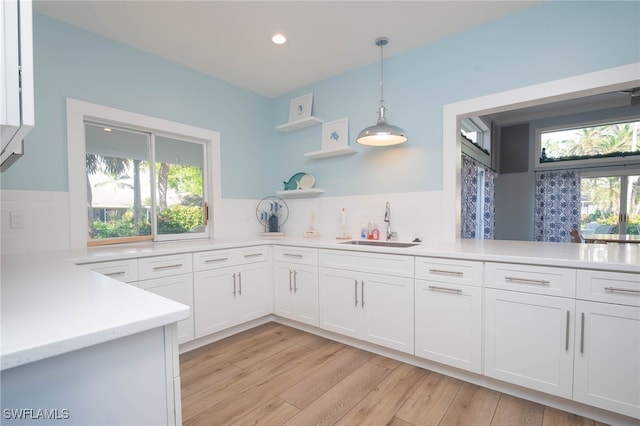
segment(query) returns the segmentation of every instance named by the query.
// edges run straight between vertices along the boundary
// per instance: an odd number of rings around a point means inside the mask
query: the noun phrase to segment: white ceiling
[[[305,1],[188,1],[184,0],[162,1],[106,1],[34,0],[34,11],[154,54],[236,85],[269,97],[277,96],[358,67],[379,61],[380,52],[373,42],[379,36],[388,36],[390,41],[383,54],[388,57],[532,6],[540,1]],[[269,41],[273,32],[284,32],[288,38],[287,44],[278,47]]]

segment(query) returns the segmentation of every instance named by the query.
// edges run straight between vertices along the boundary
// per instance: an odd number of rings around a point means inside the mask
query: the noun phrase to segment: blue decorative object
[[[303,176],[305,176],[305,172],[299,172],[295,174],[288,180],[289,181],[283,182],[284,186],[284,190],[294,190],[298,189],[298,183]]]
[[[258,220],[265,228],[265,233],[279,233],[282,225],[285,223],[288,217],[289,213],[287,204],[280,198],[273,196],[269,196],[260,201],[256,209],[256,216]]]

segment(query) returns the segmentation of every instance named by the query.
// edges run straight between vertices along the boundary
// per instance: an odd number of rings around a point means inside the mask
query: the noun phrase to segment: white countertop
[[[640,244],[596,244],[550,243],[497,240],[474,240],[464,239],[451,243],[436,243],[424,242],[414,247],[402,248],[378,246],[360,246],[345,244],[335,239],[319,238],[308,239],[291,237],[271,238],[256,237],[251,239],[207,240],[187,242],[168,242],[136,244],[106,247],[97,247],[73,252],[70,255],[76,263],[87,263],[121,259],[173,254],[188,251],[199,251],[265,244],[276,244],[331,249],[352,250],[384,253],[497,262],[522,263],[540,265],[640,273]]]
[[[247,239],[211,240],[133,244],[90,248],[78,251],[2,256],[2,313],[2,341],[0,369],[5,369],[179,321],[190,316],[188,307],[75,265],[95,262],[267,244],[278,244],[309,247],[485,261],[504,262],[640,273],[640,244],[586,244],[467,240],[444,244],[424,243],[408,248],[392,248],[381,246],[358,246],[343,244],[335,239],[273,238],[256,237]]]
[[[158,327],[184,319],[189,316],[189,307],[124,283],[106,277],[65,260],[61,253],[2,256],[1,319],[2,329],[0,355],[0,371],[10,368]]]

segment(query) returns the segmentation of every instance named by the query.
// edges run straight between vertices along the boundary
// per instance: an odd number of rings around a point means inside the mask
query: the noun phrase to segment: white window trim
[[[109,123],[115,125],[200,140],[206,143],[207,162],[209,166],[209,174],[208,191],[210,215],[209,239],[213,239],[217,228],[218,213],[221,203],[221,173],[220,150],[220,133],[215,131],[192,126],[100,105],[68,98],[66,102],[67,118],[67,133],[70,233],[71,249],[83,249],[87,247],[87,231],[88,225],[86,188],[85,143],[84,124],[85,120]]]
[[[640,155],[629,155],[622,157],[616,157],[596,158],[577,160],[569,160],[550,162],[540,162],[541,144],[541,137],[542,133],[564,130],[578,129],[588,127],[594,127],[618,124],[628,122],[637,121],[638,117],[633,115],[625,115],[614,118],[609,118],[605,120],[593,120],[540,128],[535,129],[535,169],[573,168],[582,167],[588,167],[596,165],[640,164]]]

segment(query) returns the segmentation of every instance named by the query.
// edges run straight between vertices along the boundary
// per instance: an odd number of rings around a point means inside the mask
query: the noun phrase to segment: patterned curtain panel
[[[462,154],[461,179],[461,238],[479,239],[495,239],[495,186],[494,181],[497,174],[493,171],[465,154]],[[484,173],[484,183],[483,192],[479,193],[479,172],[481,169]],[[479,197],[482,193],[480,200],[483,204],[483,209],[484,213],[482,218],[477,217]],[[477,235],[478,221],[483,224],[483,235]]]
[[[569,232],[573,229],[579,229],[580,217],[580,176],[577,170],[561,170],[559,171],[537,172],[536,177],[535,206],[535,231],[534,235],[536,241],[557,242],[570,242],[571,238]]]
[[[495,179],[498,175],[496,172],[488,168],[485,168],[485,186],[484,209],[484,239],[495,239]]]

